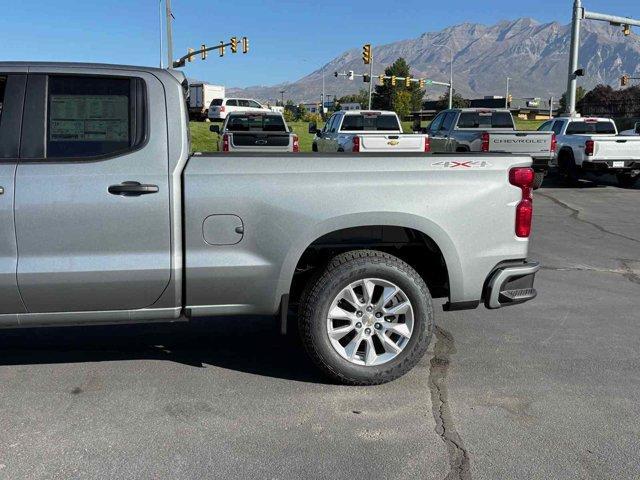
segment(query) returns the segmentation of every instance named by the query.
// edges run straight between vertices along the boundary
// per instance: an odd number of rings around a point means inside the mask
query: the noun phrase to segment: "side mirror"
[[[311,134],[316,134],[318,133],[317,124],[314,122],[310,122],[308,128],[308,133]]]
[[[218,125],[211,125],[209,128],[211,132],[218,134],[220,134],[220,126]]]

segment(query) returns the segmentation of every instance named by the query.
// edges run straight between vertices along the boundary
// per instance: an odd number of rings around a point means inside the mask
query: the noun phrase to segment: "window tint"
[[[377,114],[362,114],[360,115],[345,115],[341,130],[344,131],[400,131],[400,127],[397,119],[395,115]]]
[[[238,104],[237,100],[233,99],[230,99],[229,101],[228,99],[226,105],[229,106],[238,106]]]
[[[237,100],[238,106],[244,107],[248,107],[250,106],[250,102],[247,100],[243,99],[239,99]]]
[[[554,122],[552,121],[548,121],[539,126],[537,130],[538,131],[550,131],[551,129],[551,127]]]
[[[7,78],[2,76],[0,76],[0,123],[2,119],[2,113],[4,102],[4,98],[6,86],[6,82]]]
[[[435,132],[439,131],[441,127],[444,120],[445,114],[440,114],[433,120],[429,126],[428,130],[431,132]]]
[[[250,100],[249,102],[249,106],[253,108],[261,108],[261,106],[258,102]]]
[[[144,120],[145,100],[143,81],[133,79],[78,76],[50,76],[48,86],[47,151],[47,158],[95,157],[130,150],[140,145],[144,139]]]
[[[498,128],[513,129],[514,127],[513,120],[509,112],[462,112],[458,122],[458,128]]]
[[[210,105],[213,106],[221,106],[223,103],[223,99],[213,99]]]
[[[340,115],[334,115],[331,120],[331,122],[329,126],[329,131],[330,133],[334,133],[337,130],[339,122],[340,122]]]
[[[283,118],[278,115],[249,115],[230,115],[226,128],[227,130],[232,132],[255,131],[284,132],[287,131]]]
[[[455,119],[456,113],[452,112],[448,112],[445,116],[442,124],[440,128],[440,130],[447,131],[449,131],[451,128]]]
[[[563,121],[555,121],[553,125],[552,130],[556,135],[560,135],[561,134],[564,123]]]
[[[606,134],[615,135],[616,131],[613,123],[606,121],[589,122],[587,121],[581,121],[579,122],[571,122],[567,128],[566,133],[567,135],[572,134]]]

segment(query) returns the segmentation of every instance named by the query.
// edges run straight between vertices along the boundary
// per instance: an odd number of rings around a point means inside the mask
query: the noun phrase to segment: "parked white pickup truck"
[[[640,175],[640,137],[618,135],[617,127],[612,119],[605,118],[561,117],[553,120],[552,130],[556,133],[557,145],[557,163],[559,171],[569,183],[575,183],[584,172],[591,172],[598,175],[605,174],[611,174],[616,175],[619,185],[625,188],[632,187]]]
[[[416,152],[430,152],[429,136],[421,134],[403,134],[400,121],[396,113],[391,111],[370,111],[352,110],[350,111],[340,111],[333,114],[325,124],[323,129],[319,130],[314,122],[309,124],[309,133],[316,134],[311,148],[315,152],[363,152],[367,153]]]

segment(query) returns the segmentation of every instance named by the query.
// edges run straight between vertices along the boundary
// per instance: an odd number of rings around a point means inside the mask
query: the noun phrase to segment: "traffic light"
[[[219,50],[219,56],[222,57],[224,56],[225,52],[225,46],[223,41],[220,41],[220,44],[218,48]]]
[[[510,93],[508,96],[508,103],[510,106],[513,100],[513,97]]]
[[[385,82],[385,75],[379,75],[378,80],[379,80],[379,84],[382,86],[384,86]]]
[[[629,75],[623,75],[620,80],[621,82],[621,86],[624,87],[628,86],[630,78]]]
[[[354,80],[354,71],[352,70],[351,69],[348,73],[348,80]]]
[[[411,85],[411,81],[412,81],[410,76],[407,76],[405,79],[405,87],[409,88]]]
[[[238,43],[237,36],[236,38],[235,36],[230,39],[230,48],[232,53],[237,53],[238,47]]]
[[[365,83],[369,83],[371,82],[371,78],[370,75],[366,74],[364,74],[363,77],[363,82]]]
[[[362,56],[364,64],[367,65],[371,63],[371,44],[365,44],[363,47],[363,51]]]
[[[631,33],[631,27],[629,24],[625,24],[624,26],[623,24],[623,32],[624,36],[629,36]]]
[[[334,73],[334,77],[336,78],[340,75],[339,74],[336,70]]]
[[[202,60],[206,60],[208,52],[206,50],[206,46],[207,45],[203,44],[201,46],[201,58]]]
[[[248,53],[249,49],[249,40],[247,37],[243,37],[242,40],[242,46],[243,52],[244,54]]]
[[[426,83],[425,79],[420,79],[419,81],[419,85],[420,89],[424,89],[426,84]]]
[[[392,76],[391,77],[391,84],[392,86],[396,86],[396,76],[394,75]]]
[[[188,55],[187,60],[188,62],[192,62],[193,60],[193,53],[196,51],[192,48],[188,48]]]

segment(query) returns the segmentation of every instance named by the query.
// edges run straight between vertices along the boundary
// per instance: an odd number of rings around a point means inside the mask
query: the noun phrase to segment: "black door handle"
[[[113,185],[108,188],[108,192],[115,195],[128,196],[137,196],[156,193],[160,190],[157,185],[147,184],[142,184],[139,182],[130,181],[126,181],[118,185]]]

